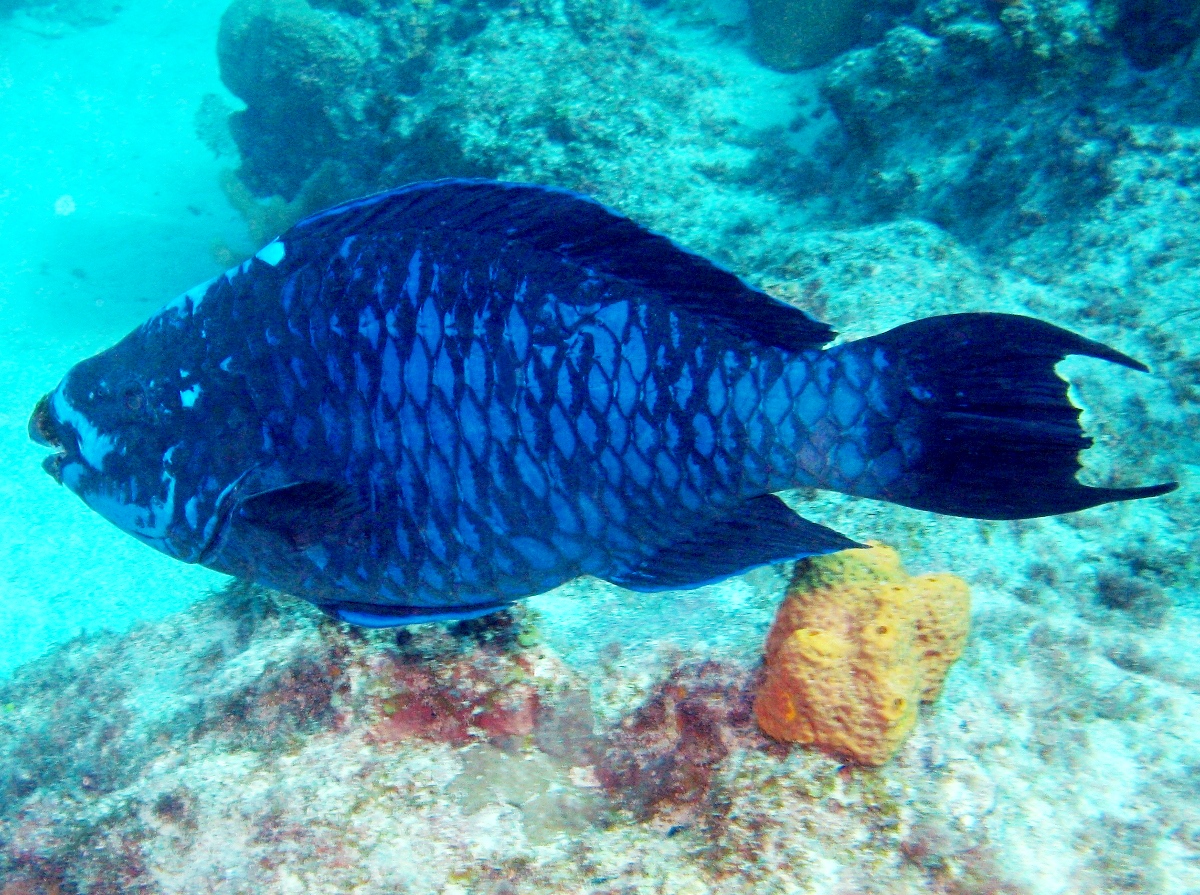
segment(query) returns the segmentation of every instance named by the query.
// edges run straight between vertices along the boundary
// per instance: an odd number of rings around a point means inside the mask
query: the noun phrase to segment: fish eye
[[[125,406],[128,410],[136,412],[142,410],[145,405],[145,396],[143,390],[138,385],[131,385],[125,388],[122,398]]]

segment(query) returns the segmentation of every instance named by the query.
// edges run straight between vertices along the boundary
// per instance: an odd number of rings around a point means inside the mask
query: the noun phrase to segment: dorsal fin
[[[437,229],[497,236],[540,252],[549,252],[598,274],[658,293],[670,304],[708,318],[743,337],[791,351],[820,347],[835,336],[831,328],[795,308],[747,285],[734,274],[648,230],[591,199],[563,189],[483,180],[452,179],[413,184],[345,203],[306,218],[283,236],[343,238],[361,234]]]

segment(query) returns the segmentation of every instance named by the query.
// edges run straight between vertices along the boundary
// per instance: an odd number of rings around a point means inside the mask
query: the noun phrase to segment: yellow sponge
[[[903,570],[896,550],[878,544],[866,549],[849,550],[800,563],[766,641],[766,672],[756,696],[755,713],[761,729],[775,739],[814,745],[862,764],[881,765],[895,752],[916,723],[918,703],[935,699],[950,666],[962,652],[969,626],[969,591],[965,582],[949,573],[911,577]]]

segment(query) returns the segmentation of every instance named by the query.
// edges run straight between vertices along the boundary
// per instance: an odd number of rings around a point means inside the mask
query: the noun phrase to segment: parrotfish
[[[758,567],[857,546],[850,538],[796,515],[776,492],[819,487],[944,514],[991,519],[1038,517],[1169,492],[1174,483],[1125,488],[1085,486],[1075,479],[1087,439],[1054,365],[1068,355],[1085,355],[1140,370],[1145,366],[1112,348],[1033,318],[997,313],[962,313],[917,320],[876,336],[830,346],[832,328],[590,199],[561,189],[473,180],[414,184],[334,207],[301,221],[238,267],[184,293],[116,345],[75,365],[33,411],[29,436],[56,451],[43,468],[108,521],[172,557],[303,596],[337,618],[369,627],[478,616],[588,574],[641,592],[693,588]]]

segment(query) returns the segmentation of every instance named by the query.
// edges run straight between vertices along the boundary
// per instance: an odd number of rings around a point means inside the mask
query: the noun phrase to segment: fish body
[[[115,347],[77,365],[34,411],[30,436],[59,450],[46,469],[109,520],[170,556],[297,593],[348,622],[381,625],[481,614],[586,574],[645,591],[691,587],[760,565],[854,546],[854,541],[791,513],[772,493],[797,486],[819,487],[960,515],[1016,519],[1164,492],[1173,486],[1097,490],[1074,482],[1078,452],[1088,445],[1053,364],[1071,352],[1141,367],[1112,349],[1032,319],[981,313],[934,318],[827,350],[831,329],[590,200],[561,190],[478,181],[445,181],[410,186],[336,207],[299,223],[238,268],[185,293]]]

